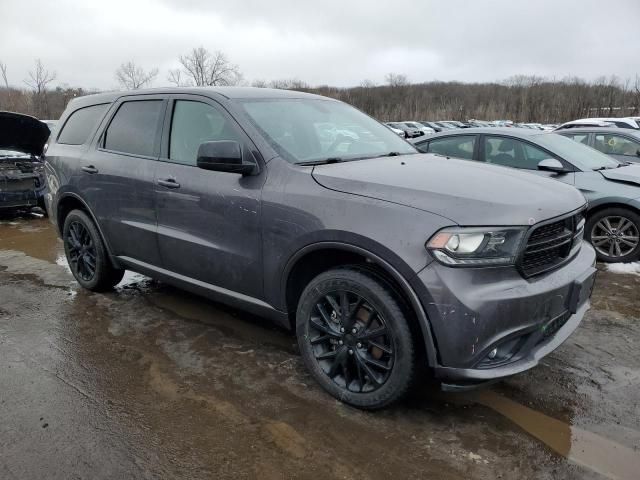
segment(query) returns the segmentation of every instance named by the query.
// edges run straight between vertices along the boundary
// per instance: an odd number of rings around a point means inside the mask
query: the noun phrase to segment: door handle
[[[84,166],[80,168],[85,172],[90,174],[94,174],[98,173],[98,169],[92,165],[87,165],[89,166]]]
[[[169,178],[167,179],[161,179],[157,180],[158,185],[164,186],[164,187],[172,189],[180,188],[180,184],[174,179],[173,178]]]

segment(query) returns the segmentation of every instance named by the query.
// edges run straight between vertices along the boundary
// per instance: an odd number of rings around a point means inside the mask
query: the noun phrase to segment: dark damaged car
[[[50,134],[49,127],[32,116],[9,112],[0,112],[0,213],[5,212],[31,208],[37,206],[44,207],[44,193],[46,188],[44,174],[42,156],[45,144]]]
[[[342,102],[309,94],[276,90],[226,87],[163,89],[82,97],[71,101],[48,148],[46,163],[49,215],[60,231],[71,270],[79,283],[90,290],[106,290],[119,282],[127,268],[276,321],[295,331],[304,364],[322,387],[336,398],[362,408],[381,408],[401,398],[418,381],[426,367],[448,388],[466,388],[531,369],[576,329],[587,310],[595,273],[595,250],[583,241],[585,198],[572,186],[507,169],[422,154],[382,124]],[[358,135],[343,134],[357,128]]]

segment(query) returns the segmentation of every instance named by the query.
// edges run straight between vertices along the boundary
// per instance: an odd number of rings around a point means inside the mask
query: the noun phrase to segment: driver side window
[[[169,157],[171,161],[182,164],[196,166],[198,148],[203,142],[227,140],[242,142],[242,138],[232,123],[222,112],[210,105],[201,102],[186,100],[177,100],[174,105],[170,134]]]

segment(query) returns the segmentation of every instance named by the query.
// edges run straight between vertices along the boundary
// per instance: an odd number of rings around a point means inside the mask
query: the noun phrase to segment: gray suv
[[[595,272],[594,250],[583,241],[585,198],[572,186],[507,169],[422,154],[383,125],[342,102],[299,92],[245,88],[182,88],[101,94],[74,99],[65,111],[46,154],[47,208],[61,235],[72,272],[81,286],[98,292],[119,283],[126,268],[271,319],[295,331],[304,363],[322,387],[337,398],[360,408],[379,409],[401,398],[421,376],[425,366],[448,389],[467,388],[530,369],[574,332],[588,308]]]

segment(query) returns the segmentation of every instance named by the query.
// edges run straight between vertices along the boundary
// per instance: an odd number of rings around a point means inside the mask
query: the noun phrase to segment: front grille
[[[531,230],[523,253],[519,262],[522,273],[526,277],[534,276],[548,271],[562,264],[569,256],[575,244],[582,239],[583,221],[583,212],[549,223],[536,227]]]

